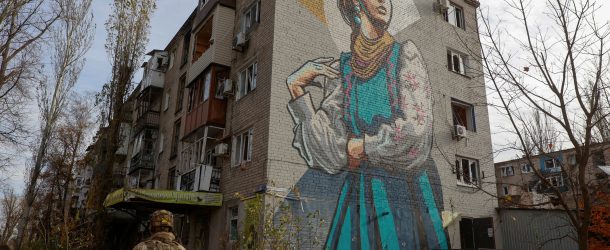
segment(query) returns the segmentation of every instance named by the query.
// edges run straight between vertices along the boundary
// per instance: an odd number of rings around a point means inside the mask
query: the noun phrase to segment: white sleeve
[[[391,167],[409,168],[422,163],[428,158],[432,143],[432,130],[433,117],[431,88],[426,67],[419,51],[413,42],[408,41],[402,45],[400,60],[401,66],[397,74],[400,104],[403,116],[395,119],[392,124],[381,124],[378,133],[372,136],[365,135],[365,152],[369,160],[373,164]]]
[[[347,165],[347,136],[341,113],[342,94],[339,80],[334,80],[336,86],[331,94],[323,100],[319,109],[314,108],[313,102],[309,93],[307,93],[289,102],[288,108],[295,124],[293,146],[298,149],[300,154],[310,167],[316,168],[320,168],[331,174],[337,173]]]

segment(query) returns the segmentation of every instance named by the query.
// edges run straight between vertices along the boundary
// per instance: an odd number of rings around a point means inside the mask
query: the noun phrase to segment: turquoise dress
[[[325,249],[448,249],[448,244],[442,224],[439,205],[442,196],[439,189],[435,190],[431,187],[440,187],[440,182],[433,160],[428,160],[423,166],[410,170],[393,170],[375,166],[366,161],[362,161],[358,169],[347,170],[325,244]],[[354,74],[350,65],[351,53],[342,53],[340,61],[340,67],[342,74],[342,87],[344,92],[343,109],[343,118],[351,138],[364,138],[365,134],[376,135],[381,124],[392,124],[397,117],[402,117],[403,113],[400,109],[399,87],[397,83],[401,45],[395,42],[386,63],[370,79],[361,79]]]

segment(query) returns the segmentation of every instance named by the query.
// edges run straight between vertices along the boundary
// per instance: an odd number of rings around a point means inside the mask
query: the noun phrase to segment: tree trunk
[[[25,195],[25,200],[23,214],[20,220],[18,227],[18,234],[16,240],[16,249],[22,249],[23,238],[25,234],[25,230],[29,221],[31,213],[31,209],[35,199],[36,193],[37,180],[38,180],[42,167],[43,158],[46,152],[46,146],[49,138],[50,132],[50,126],[47,125],[42,135],[41,141],[36,158],[36,161],[31,174],[30,180],[27,187]]]

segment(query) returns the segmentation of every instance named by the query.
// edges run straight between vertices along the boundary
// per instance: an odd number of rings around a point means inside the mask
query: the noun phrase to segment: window
[[[249,7],[243,12],[242,19],[242,31],[246,33],[246,34],[250,33],[255,24],[260,22],[260,0],[259,2],[258,0]]]
[[[509,187],[507,186],[503,186],[503,195],[509,195]]]
[[[603,151],[599,150],[593,152],[591,158],[592,156],[592,161],[595,166],[602,166],[606,165],[605,163],[605,159]]]
[[[195,34],[195,40],[192,61],[194,62],[198,60],[210,47],[212,43],[211,38],[212,38],[213,18],[214,17],[210,17],[203,27]]]
[[[529,164],[523,163],[525,164],[521,164],[521,172],[524,173],[531,173],[533,171],[531,166]]]
[[[578,164],[577,160],[576,159],[576,155],[574,154],[572,154],[568,156],[567,159],[568,164],[574,166]]]
[[[193,191],[194,189],[194,185],[196,173],[196,170],[192,170],[192,171],[182,175],[180,179],[180,190],[183,191]]]
[[[505,166],[507,167],[502,167],[501,170],[501,175],[505,177],[506,176],[513,176],[514,174],[514,170],[513,166]]]
[[[238,225],[239,211],[238,206],[233,207],[229,208],[229,234],[229,238],[232,242],[238,239]]]
[[[204,165],[211,166],[216,166],[216,158],[214,155],[214,151],[213,149],[206,151],[205,157],[203,163]]]
[[[256,62],[250,65],[239,73],[238,88],[238,92],[237,99],[239,99],[246,95],[252,91],[256,88],[257,76],[257,64]]]
[[[177,98],[176,103],[176,109],[175,111],[176,113],[182,111],[184,92],[185,88],[186,76],[182,76],[179,80],[179,86]]]
[[[452,51],[453,50],[448,50],[447,52],[447,56],[448,70],[457,73],[464,75],[465,74],[466,56],[458,52]]]
[[[203,82],[202,91],[202,101],[207,101],[209,98],[210,91],[211,85],[211,70],[209,69],[205,74]]]
[[[559,176],[555,176],[549,177],[546,178],[553,188],[554,187],[563,187],[564,185],[563,178],[560,174]]]
[[[465,29],[464,13],[462,8],[459,7],[453,4],[451,4],[448,9],[444,15],[444,19],[449,23],[455,26],[460,28]]]
[[[453,118],[453,125],[460,125],[466,127],[467,130],[471,131],[476,132],[475,114],[474,109],[474,105],[466,103],[452,98],[452,103],[451,103]]]
[[[554,168],[559,167],[556,160],[554,159],[546,159],[544,162],[545,168],[549,168],[550,169]]]
[[[166,92],[165,95],[165,97],[163,109],[165,111],[167,111],[169,107],[170,97],[170,96],[169,92]]]
[[[157,60],[156,64],[156,68],[157,70],[161,70],[163,68],[164,64],[164,58],[160,57],[158,57]]]
[[[172,140],[171,152],[171,156],[173,157],[177,155],[178,148],[178,144],[180,139],[180,128],[181,124],[180,120],[179,120],[174,123],[173,137]]]
[[[188,57],[190,44],[190,33],[188,33],[184,35],[183,41],[183,45],[182,58],[181,67],[185,65],[188,61]]]
[[[477,160],[469,159],[468,158],[456,157],[456,173],[458,184],[476,186],[479,184],[479,165]]]
[[[170,190],[174,190],[176,188],[175,185],[176,171],[176,167],[173,167],[169,169],[168,174],[167,188]]]
[[[223,70],[218,70],[216,73],[216,79],[215,94],[215,98],[222,100],[224,99],[224,93],[223,95],[224,89],[224,82],[227,78],[228,80],[228,72]]]
[[[251,128],[245,132],[240,134],[233,137],[232,144],[232,166],[238,166],[243,163],[251,160],[252,146],[252,140],[253,132]]]

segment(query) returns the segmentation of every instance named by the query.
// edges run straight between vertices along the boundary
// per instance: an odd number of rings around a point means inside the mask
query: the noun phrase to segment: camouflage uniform
[[[142,242],[135,246],[133,250],[184,250],[186,249],[175,240],[175,236],[170,232],[157,232],[151,236],[148,240]]]
[[[133,250],[186,250],[183,246],[176,241],[174,234],[170,232],[173,227],[173,215],[171,212],[164,210],[159,210],[154,212],[151,216],[150,223],[150,229],[153,234],[149,239],[142,242],[135,246]],[[169,229],[169,231],[161,230],[162,228]]]

